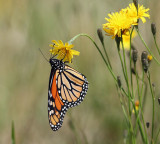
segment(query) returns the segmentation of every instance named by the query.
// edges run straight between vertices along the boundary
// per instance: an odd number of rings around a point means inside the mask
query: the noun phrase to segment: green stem
[[[129,84],[128,75],[126,63],[126,59],[124,47],[123,43],[123,39],[122,38],[121,40],[121,41],[123,52],[124,65],[125,75],[124,75],[126,79],[127,89],[128,87],[128,92],[129,96],[131,96],[130,94],[130,90],[129,86],[130,88]],[[130,103],[130,99],[129,101],[129,113],[131,116],[131,110]],[[122,35],[121,33],[121,39],[122,37]]]
[[[128,84],[125,72],[125,69],[123,63],[122,57],[120,52],[118,48],[118,52],[121,63],[123,74],[127,85],[127,82]],[[130,135],[131,133],[132,135],[133,131],[131,120],[130,113],[131,113],[129,108],[129,120],[130,124],[129,122],[130,126],[129,124]],[[131,97],[129,96],[129,92],[127,95],[128,97],[128,101],[131,101]],[[130,102],[128,103],[130,104]],[[130,105],[128,106],[130,107]],[[133,139],[132,140],[133,142]]]
[[[141,103],[141,99],[140,92],[139,88],[140,90],[139,85],[139,80],[136,67],[136,64],[134,64],[134,68],[136,73],[136,80],[137,84],[138,94],[140,105]]]
[[[121,35],[121,41],[123,52],[124,67],[125,73],[124,77],[126,78],[126,82],[128,90],[129,99],[128,99],[129,113],[129,120],[131,121],[131,116],[132,112],[131,107],[130,100],[132,97],[130,92],[130,88],[129,84],[128,75],[126,61],[125,51],[123,43],[122,32]],[[132,134],[131,136],[132,142],[134,138],[133,126],[132,128],[132,124],[131,122],[130,128],[130,134]]]
[[[117,82],[117,78],[116,77],[112,71],[112,70],[108,64],[101,51],[98,46],[95,42],[89,35],[81,33],[82,34],[79,34],[72,38],[69,42],[71,43],[77,38],[80,36],[85,36],[91,40],[97,49],[101,56],[106,65],[113,77],[116,82]]]
[[[125,108],[121,97],[120,92],[117,86],[118,95],[120,100],[121,105],[125,118],[128,125],[128,127],[130,122],[131,124],[131,121],[129,121]],[[123,95],[122,94],[122,96],[123,96]]]
[[[160,56],[160,50],[157,43],[156,38],[156,36],[152,36],[154,37],[154,41],[158,52]]]
[[[136,125],[138,122],[138,124],[142,138],[143,141],[147,144],[148,143],[147,134],[145,126],[145,121],[144,120],[142,107],[141,98],[139,87],[139,77],[137,73],[136,66],[136,64],[134,64],[134,68],[136,75],[137,86],[138,90],[138,94],[140,106],[142,118],[143,125],[145,132],[145,134],[144,134],[141,123],[139,116],[139,110],[138,113],[136,109],[135,108],[135,104],[134,106],[132,102],[132,106],[133,105],[136,116]],[[135,131],[137,131],[137,124],[135,130]],[[144,72],[143,74],[143,80],[144,78]],[[137,132],[136,132],[136,136],[137,136]]]
[[[118,53],[120,60],[121,63],[123,74],[127,85],[127,80],[124,67],[122,57],[120,51],[118,49]]]
[[[152,56],[157,63],[159,65],[160,65],[159,61],[158,61],[149,48],[143,39],[141,35],[142,34],[140,34],[138,29],[136,29],[139,36],[144,45],[147,49],[148,51]]]
[[[146,101],[147,89],[147,85],[145,81],[144,80],[144,71],[143,69],[142,78],[143,79],[138,78],[140,79],[142,83],[141,90],[141,95],[140,96],[142,97],[143,94],[143,99],[142,102],[139,103],[142,105],[140,105],[142,117],[144,129],[145,131],[147,141],[148,143],[148,140],[146,126],[144,119],[144,114],[143,116],[144,112],[144,109]],[[143,93],[143,88],[145,85],[144,94],[144,96]]]
[[[129,87],[128,74],[127,70],[126,61],[125,51],[123,43],[123,38],[121,41],[123,52],[124,66],[124,68],[126,76],[127,81],[128,93],[130,93]],[[121,36],[122,38],[122,35]]]
[[[136,64],[134,64],[134,68],[136,73],[137,90],[138,89],[139,106],[141,111],[141,118],[142,118],[143,127],[144,127],[145,135],[146,135],[145,139],[146,138],[145,141],[149,141],[147,140],[147,131],[146,131],[146,125],[145,125],[144,116],[143,116],[143,109],[142,109],[142,95],[140,94],[140,87],[139,87],[139,77],[137,73]],[[138,112],[139,112],[139,111]],[[137,131],[137,130],[136,130]],[[137,133],[137,132],[136,133]]]
[[[145,107],[146,102],[147,92],[147,84],[144,80],[144,69],[143,72],[142,80],[143,80],[141,91],[141,97],[143,93],[143,99],[142,106],[143,112]],[[144,95],[143,92],[143,87],[145,86],[144,91]]]
[[[156,144],[157,143],[158,137],[160,133],[160,127],[156,136],[155,143]]]
[[[132,72],[132,59],[131,46],[132,35],[134,28],[135,27],[133,27],[130,34],[130,75],[131,83],[132,95],[131,93],[132,97],[134,97],[133,94],[133,85]]]
[[[132,102],[132,103],[135,113],[138,124],[140,131],[140,133],[142,137],[142,139],[145,144],[149,144],[148,143],[146,140],[145,135],[143,131],[143,130],[140,119],[139,120],[139,116],[135,107],[135,105],[133,101]]]
[[[153,140],[154,136],[154,125],[155,111],[155,103],[154,98],[155,100],[154,95],[154,93],[152,87],[150,76],[150,74],[148,70],[147,76],[149,83],[150,88],[152,97],[152,106],[153,104],[152,113],[152,133],[151,140],[151,144],[155,142],[153,141],[154,139]]]
[[[142,80],[141,92],[141,97],[143,93],[143,87],[145,82],[144,81],[144,71],[143,69],[142,76],[142,78],[141,82]]]
[[[121,89],[124,94],[128,97],[130,96],[126,93],[126,92],[123,87]]]
[[[117,84],[117,78],[113,72],[111,68],[108,64],[101,51],[98,46],[95,42],[89,35],[83,33],[79,34],[72,38],[69,42],[70,43],[74,43],[72,42],[80,36],[84,36],[90,39],[93,43],[97,49],[101,56],[107,67],[115,81]],[[127,97],[128,96],[124,89],[122,88],[120,88],[124,93]]]
[[[103,48],[108,62],[110,67],[111,67],[112,70],[112,68],[111,63],[109,59],[109,57],[106,50],[105,45],[106,44],[102,43]]]

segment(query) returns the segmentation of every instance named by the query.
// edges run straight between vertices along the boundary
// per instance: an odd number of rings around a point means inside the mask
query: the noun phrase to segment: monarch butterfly
[[[83,100],[87,92],[88,88],[88,82],[85,76],[72,68],[70,66],[66,65],[66,63],[61,60],[59,60],[51,58],[49,62],[50,62],[51,66],[51,71],[49,80],[48,97],[48,113],[49,123],[52,130],[55,131],[59,129],[62,125],[64,116],[69,107],[70,108],[80,104]]]

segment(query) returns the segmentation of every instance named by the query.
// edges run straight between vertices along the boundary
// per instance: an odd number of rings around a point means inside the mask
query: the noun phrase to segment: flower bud
[[[103,34],[101,29],[99,29],[101,28],[97,29],[97,33],[100,40],[102,44],[104,43],[104,39]]]
[[[147,122],[146,123],[147,128],[149,128],[150,124],[151,123]]]
[[[156,27],[154,23],[151,24],[151,30],[154,37],[156,34]]]
[[[147,59],[148,55],[148,52],[144,51],[143,50],[141,57],[141,62],[142,60],[143,59]]]
[[[122,86],[120,76],[117,76],[117,81],[119,88],[121,88],[121,84]]]
[[[145,72],[145,74],[148,70],[149,64],[147,59],[142,59],[142,63],[143,69]]]
[[[147,72],[148,70],[149,65],[148,60],[148,53],[145,51],[143,51],[141,57],[142,66],[144,71]]]
[[[133,26],[138,30],[139,29],[138,25],[139,23],[139,19],[137,19],[137,25]]]
[[[138,9],[138,0],[133,0],[134,6],[135,4],[136,9]]]
[[[120,50],[120,47],[121,37],[118,37],[116,34],[115,41],[116,41],[118,50]]]
[[[132,44],[131,43],[131,48],[132,50],[136,49],[134,45]]]
[[[131,68],[131,70],[132,74],[136,75],[135,69],[133,68]]]
[[[136,63],[138,56],[138,52],[135,48],[132,52],[132,58],[134,63]]]
[[[158,98],[159,106],[160,104],[160,98]]]
[[[139,101],[137,101],[139,100],[135,101],[135,106],[139,106]]]

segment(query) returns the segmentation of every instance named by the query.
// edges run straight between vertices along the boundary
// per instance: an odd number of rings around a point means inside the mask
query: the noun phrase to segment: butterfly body
[[[48,96],[48,111],[49,123],[53,131],[55,131],[59,129],[62,125],[64,116],[68,108],[74,107],[82,102],[87,92],[88,88],[88,82],[85,76],[67,65],[61,60],[54,59],[50,59],[51,69],[50,77],[49,81]]]

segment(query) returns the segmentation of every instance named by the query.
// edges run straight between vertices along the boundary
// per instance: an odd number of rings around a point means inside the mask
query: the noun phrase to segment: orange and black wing
[[[57,73],[57,83],[58,93],[60,97],[60,98],[64,104],[67,108],[75,106],[81,103],[83,100],[87,92],[88,88],[88,82],[85,76],[72,68],[66,65],[65,66],[63,72]]]
[[[49,83],[48,98],[48,111],[49,123],[53,131],[55,131],[59,129],[62,125],[64,116],[68,108],[75,106],[81,103],[83,100],[87,92],[88,88],[88,82],[85,76],[80,73],[72,68],[68,66],[63,63],[59,63],[62,61],[53,60],[53,62],[51,61],[52,66]]]
[[[52,69],[51,71],[49,83],[48,98],[48,113],[49,123],[53,131],[55,131],[59,129],[62,125],[64,116],[68,108],[69,107],[66,107],[60,98],[57,88],[56,80],[57,74],[59,70],[56,70]]]

